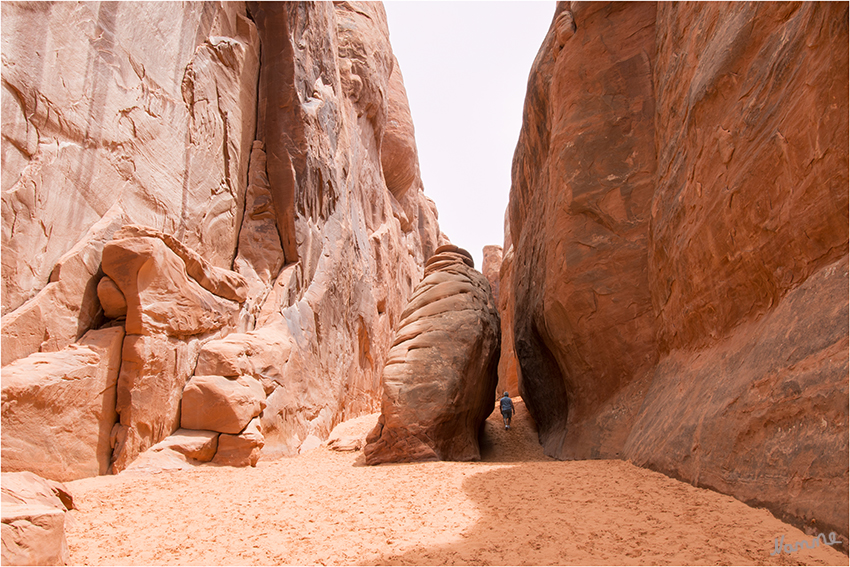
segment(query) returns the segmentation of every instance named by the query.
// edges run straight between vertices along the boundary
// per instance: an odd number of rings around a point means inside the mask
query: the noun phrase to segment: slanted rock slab
[[[183,394],[181,426],[185,429],[207,430],[230,434],[239,434],[253,418],[257,417],[266,406],[264,389],[257,380],[247,377],[232,379],[220,376],[194,376],[187,384]]]

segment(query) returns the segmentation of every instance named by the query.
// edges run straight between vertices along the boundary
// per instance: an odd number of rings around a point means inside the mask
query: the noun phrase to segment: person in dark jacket
[[[500,400],[500,410],[502,414],[505,427],[506,430],[510,428],[511,419],[514,412],[515,411],[513,403],[510,397],[508,392],[506,391],[503,396]]]

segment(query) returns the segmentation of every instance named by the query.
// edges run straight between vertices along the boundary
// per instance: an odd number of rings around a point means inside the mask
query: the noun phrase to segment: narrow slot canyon
[[[2,158],[2,535],[4,564],[273,565],[847,564],[848,544],[850,143],[848,3],[551,3],[548,27],[522,71],[524,102],[511,110],[521,121],[504,164],[506,208],[493,216],[496,191],[462,131],[497,117],[473,89],[476,65],[500,81],[501,8],[486,2],[470,6],[365,2],[3,3]],[[406,17],[433,36],[433,67],[464,26],[489,30],[486,42],[455,55],[464,80],[443,68],[444,81],[421,86]],[[461,113],[435,143],[458,155],[435,172],[428,99],[439,113]],[[430,184],[456,176],[453,200]],[[500,225],[493,237],[474,216]]]

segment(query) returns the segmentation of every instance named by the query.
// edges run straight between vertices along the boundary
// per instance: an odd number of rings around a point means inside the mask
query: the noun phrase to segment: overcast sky
[[[554,15],[555,1],[391,1],[385,1],[392,46],[401,68],[413,118],[424,190],[437,204],[441,229],[454,243],[472,252],[477,270],[481,268],[483,246],[489,244],[502,245],[504,212],[508,202],[511,162],[521,126],[522,110],[529,71]]]

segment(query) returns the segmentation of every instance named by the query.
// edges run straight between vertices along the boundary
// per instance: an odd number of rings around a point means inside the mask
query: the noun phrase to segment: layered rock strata
[[[62,355],[93,328],[124,329],[110,446],[112,472],[126,470],[143,453],[151,470],[158,459],[171,467],[211,460],[225,464],[255,464],[259,456],[293,455],[322,441],[339,421],[379,409],[380,377],[395,327],[428,257],[447,239],[439,231],[435,204],[423,194],[410,114],[381,4],[220,3],[197,4],[3,4],[3,234],[3,369],[31,355]],[[215,436],[214,456],[182,453],[183,441],[170,439],[180,426],[183,392],[206,379],[253,384],[248,424],[196,430]],[[213,427],[190,417],[217,400],[242,398],[204,390],[212,397],[190,395],[187,427]],[[3,471],[30,466],[4,459]],[[91,415],[72,428],[96,426]],[[145,38],[157,34],[155,49]]]
[[[624,458],[761,506],[797,524],[847,535],[848,468],[847,291],[848,214],[848,11],[846,4],[560,3],[529,77],[523,127],[513,164],[509,232],[500,286],[514,335],[503,335],[503,363],[515,352],[520,365],[519,389],[538,425],[546,453],[561,458]]]
[[[416,288],[402,316],[383,372],[384,390],[380,417],[377,425],[368,437],[364,452],[367,464],[429,460],[452,460],[467,461],[480,459],[479,435],[482,425],[494,407],[499,344],[499,318],[486,277],[474,270],[472,258],[465,250],[449,245],[439,248],[426,264],[425,277]]]

